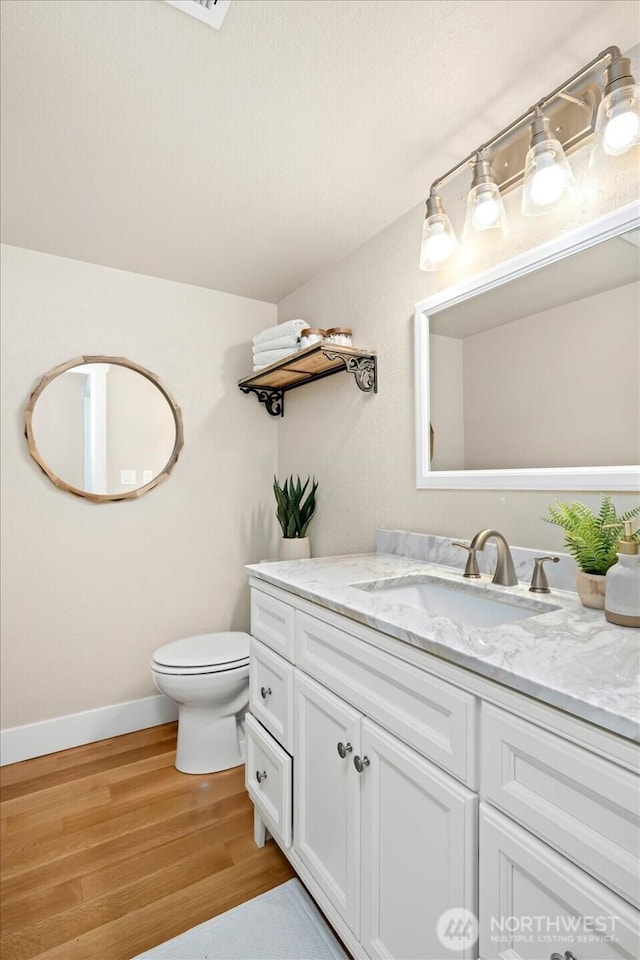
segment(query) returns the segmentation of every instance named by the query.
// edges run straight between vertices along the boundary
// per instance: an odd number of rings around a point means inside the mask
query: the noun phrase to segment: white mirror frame
[[[414,315],[416,464],[418,488],[449,489],[594,490],[601,491],[640,490],[640,465],[585,467],[430,471],[429,318],[448,308],[583,250],[593,245],[640,227],[640,203],[633,202],[555,239],[540,245],[460,284],[448,288],[416,304]]]

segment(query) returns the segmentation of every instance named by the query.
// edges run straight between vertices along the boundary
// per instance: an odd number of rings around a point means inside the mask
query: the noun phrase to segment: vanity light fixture
[[[420,260],[420,269],[427,271],[436,271],[448,260],[458,247],[458,242],[450,220],[446,213],[440,196],[432,190],[427,200],[427,208],[426,217],[423,227],[422,242]]]
[[[605,83],[604,96],[599,106],[596,124],[596,136],[592,150],[592,162],[601,149],[607,156],[620,156],[640,142],[640,89],[631,73],[629,59],[618,55],[614,56],[605,71]]]
[[[577,194],[577,186],[572,171],[560,142],[550,134],[550,119],[542,115],[541,109],[536,106],[534,120],[530,127],[531,143],[526,159],[521,212],[526,216],[533,216],[546,213],[548,209],[558,201],[566,191]]]
[[[463,235],[466,239],[469,234],[498,229],[502,232],[503,236],[507,236],[509,231],[509,225],[499,188],[495,180],[488,161],[478,153],[474,162],[472,184],[468,195],[465,221]]]
[[[472,183],[468,194],[463,239],[478,238],[499,230],[505,238],[510,231],[501,195],[523,182],[522,213],[527,217],[551,212],[557,204],[578,193],[577,185],[566,155],[595,133],[589,169],[598,158],[621,156],[640,142],[640,90],[631,73],[630,62],[615,45],[607,48],[506,127],[432,183],[429,193],[422,237],[420,268],[427,271],[442,270],[459,246],[452,224],[444,209],[439,189],[467,166],[473,165]]]

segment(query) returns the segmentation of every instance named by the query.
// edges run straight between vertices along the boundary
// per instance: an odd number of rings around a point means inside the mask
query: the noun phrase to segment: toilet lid
[[[153,656],[154,663],[168,667],[191,668],[237,665],[248,662],[250,636],[242,632],[223,632],[198,635],[176,640],[164,645],[156,650]]]

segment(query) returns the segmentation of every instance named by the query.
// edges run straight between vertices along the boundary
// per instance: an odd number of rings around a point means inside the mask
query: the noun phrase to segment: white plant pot
[[[308,536],[303,538],[280,538],[279,542],[278,557],[282,561],[291,560],[309,559],[311,555],[310,540]]]

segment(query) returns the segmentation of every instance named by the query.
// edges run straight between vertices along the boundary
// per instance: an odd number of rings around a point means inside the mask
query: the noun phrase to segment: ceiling
[[[2,238],[7,243],[275,302],[422,201],[431,180],[611,42],[627,49],[639,40],[636,0],[332,0],[233,0],[219,33],[161,0],[2,0]]]

